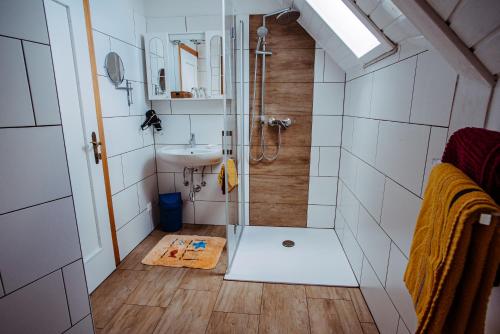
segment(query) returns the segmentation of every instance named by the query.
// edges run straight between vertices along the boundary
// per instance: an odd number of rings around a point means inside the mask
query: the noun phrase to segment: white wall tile
[[[225,202],[196,201],[195,204],[195,224],[221,225],[226,225],[225,214]]]
[[[186,22],[184,16],[179,16],[173,17],[147,17],[147,32],[168,32],[177,33],[186,32]]]
[[[155,132],[155,144],[188,144],[190,136],[191,130],[190,120],[188,115],[162,115],[158,117],[162,120],[162,126],[163,130],[159,132]]]
[[[341,67],[327,54],[325,54],[324,66],[324,76],[323,81],[326,82],[345,82],[345,73]]]
[[[157,114],[172,114],[171,103],[173,101],[167,100],[155,100],[151,101],[152,105],[152,109],[154,109]]]
[[[386,179],[384,198],[382,213],[381,225],[391,238],[404,253],[408,256],[412,240],[414,229],[422,200],[395,183],[391,179]]]
[[[344,83],[314,83],[313,102],[313,115],[343,115],[344,91]]]
[[[122,60],[124,68],[124,78],[130,80],[142,82],[146,82],[145,73],[145,68],[144,51],[132,45],[123,42],[114,38],[111,38],[111,51],[118,53]]]
[[[78,323],[66,331],[65,334],[90,334],[94,333],[94,329],[91,315],[88,315],[88,316]]]
[[[142,123],[142,118],[138,116],[126,117],[103,118],[106,140],[106,147],[108,156],[112,156],[134,150],[142,147],[143,145],[142,131],[140,127]]]
[[[217,30],[222,31],[222,16],[215,16],[207,15],[205,16],[186,16],[186,23],[188,32],[195,32],[211,30]]]
[[[381,0],[360,0],[356,1],[356,3],[365,14],[370,15],[377,6],[380,1]]]
[[[309,204],[330,205],[336,205],[337,178],[335,177],[309,177]]]
[[[395,43],[399,43],[403,40],[421,35],[420,31],[408,20],[408,18],[402,15],[394,21],[383,30],[384,34],[392,41]]]
[[[99,75],[106,76],[107,74],[105,67],[105,60],[106,56],[111,50],[110,37],[98,31],[94,30],[93,29],[94,47],[94,51],[96,59],[97,72]]]
[[[381,281],[385,281],[390,247],[390,239],[380,227],[372,218],[364,208],[360,206],[359,218],[358,235],[357,239],[366,256],[369,260],[378,276]]]
[[[154,225],[151,213],[144,211],[122,228],[117,231],[117,236],[120,254],[120,259],[122,260],[132,251],[134,247],[138,244],[154,229]]]
[[[218,183],[218,174],[211,174],[206,173],[204,177],[205,183],[206,181],[206,186],[201,188],[200,192],[196,193],[196,200],[213,201],[225,202],[226,198],[222,193],[221,189]],[[202,174],[195,174],[194,181],[196,185],[201,185],[202,181]]]
[[[2,278],[5,291],[8,293],[81,257],[77,230],[72,198],[62,199],[0,216],[0,266],[2,270]]]
[[[52,61],[51,51],[49,46],[28,42],[23,42],[26,64],[29,80],[31,94],[37,125],[48,125],[61,124],[58,99]]]
[[[370,115],[372,96],[373,74],[371,73],[358,78],[353,80],[346,83],[346,105],[345,114],[348,115],[362,117],[369,117]]]
[[[404,256],[394,245],[392,245],[390,255],[386,285],[386,290],[401,316],[412,332],[416,331],[417,323],[417,319],[411,296],[410,296],[403,280],[404,272],[405,272],[408,260]]]
[[[183,210],[182,214],[183,224],[194,224],[195,222],[195,212],[194,203],[187,200],[183,200]]]
[[[118,230],[131,221],[135,217],[139,214],[140,210],[139,209],[137,185],[133,185],[114,195],[113,196],[113,206],[115,218],[115,223],[117,231]]]
[[[98,76],[100,97],[101,97],[101,108],[103,117],[129,116],[129,107],[127,101],[127,95],[125,90],[116,89],[114,85],[107,76]]]
[[[159,193],[162,194],[176,192],[175,187],[175,178],[174,173],[162,173],[158,172],[158,179]]]
[[[150,100],[149,102],[147,95],[147,85],[143,83],[139,82],[131,82],[133,90],[131,91],[133,103],[130,106],[130,115],[139,115],[145,117],[146,112],[151,109],[150,104]]]
[[[312,135],[312,146],[340,146],[341,137],[342,121],[342,116],[313,116]]]
[[[400,42],[399,51],[399,60],[405,59],[417,54],[425,51],[431,49],[430,44],[424,36],[417,36],[410,38],[406,39]]]
[[[186,115],[207,114],[222,115],[224,114],[223,105],[222,101],[218,100],[208,101],[180,101],[172,100],[171,102],[172,114]]]
[[[348,188],[341,182],[339,186],[339,191],[338,208],[344,219],[349,226],[354,235],[357,235],[358,228],[359,214],[359,202]]]
[[[221,134],[224,126],[224,117],[221,115],[190,115],[191,121],[191,132],[195,134],[196,140],[196,144],[222,144],[222,138]]]
[[[366,302],[374,318],[380,333],[396,333],[398,325],[399,316],[390,299],[367,260],[366,257],[363,261],[363,268],[361,278],[360,287]]]
[[[184,185],[184,178],[183,173],[175,173],[175,186],[176,192],[180,192],[181,194],[182,200],[185,202],[189,201],[189,194],[191,185],[190,181],[191,183],[190,177],[186,175],[186,178],[189,183],[188,186]]]
[[[375,120],[367,119],[354,119],[353,122],[354,127],[354,131],[352,137],[352,152],[359,157],[369,163],[374,164],[377,150],[377,145],[378,131],[379,121]]]
[[[147,146],[154,145],[154,132],[158,132],[157,131],[154,127],[151,127],[147,129],[142,131],[143,142],[143,146]]]
[[[379,128],[379,136],[376,163],[377,168],[416,194],[420,193],[423,178],[424,168],[426,161],[427,148],[430,130],[428,126],[395,123],[389,122],[381,122]]]
[[[307,227],[318,228],[333,228],[335,220],[335,206],[315,205],[308,205],[307,218]]]
[[[430,137],[425,170],[423,186],[421,192],[421,196],[423,196],[427,185],[427,181],[433,166],[435,164],[440,162],[446,145],[447,139],[447,135],[448,131],[446,128],[442,128],[432,127]]]
[[[358,164],[360,163],[359,159],[354,156],[346,150],[342,150],[340,165],[340,177],[347,186],[351,188],[354,192],[356,189],[357,174],[358,168]]]
[[[355,275],[359,282],[361,278],[361,271],[362,267],[363,253],[354,236],[351,230],[347,227],[344,231],[343,244],[344,249],[347,257]]]
[[[17,126],[27,126],[35,124],[28,82],[26,72],[21,42],[10,38],[0,37],[0,77],[2,78],[0,86],[0,99],[2,102],[2,111],[0,114],[0,127]]]
[[[342,147],[350,151],[352,151],[353,145],[353,139],[354,125],[356,118],[350,117],[343,117],[342,138]]]
[[[68,196],[71,194],[63,137],[61,127],[54,127],[25,128],[11,129],[0,129],[0,156],[4,157],[0,166],[0,197],[0,213],[3,213],[36,204]]]
[[[340,147],[320,147],[319,172],[319,176],[338,176],[339,165],[340,151]]]
[[[397,334],[411,334],[407,327],[406,326],[401,318],[400,317],[398,327]]]
[[[319,49],[317,43],[316,45],[315,53],[314,68],[314,82],[324,82],[325,57],[325,52],[323,49]]]
[[[397,18],[402,15],[398,8],[389,0],[382,0],[379,4],[374,10],[371,14],[370,17],[377,26],[381,29],[385,28],[387,26]]]
[[[157,176],[153,175],[138,183],[139,210],[142,211],[146,210],[149,202],[155,207],[158,203],[158,189]]]
[[[341,213],[336,208],[335,213],[335,217],[334,230],[338,237],[341,243],[342,245],[345,232],[345,229],[347,229],[347,223]]]
[[[408,121],[410,117],[410,111],[415,73],[416,61],[416,57],[413,57],[375,72],[373,80],[373,92],[371,110],[371,117],[379,119],[398,121]]]
[[[443,58],[435,51],[429,51],[418,55],[417,66],[414,91],[410,121],[414,123],[418,123],[444,126],[448,126],[449,122],[457,78],[457,74]]]
[[[379,221],[381,214],[382,206],[382,202],[384,195],[384,185],[385,179],[384,175],[380,173],[369,165],[366,164],[360,161],[358,167],[357,180],[355,194],[374,218]]]
[[[1,299],[0,300],[0,332],[5,333],[61,333],[68,329],[71,325],[61,271],[58,270],[39,280]],[[29,321],[27,321],[27,314],[29,314]]]
[[[125,187],[127,187],[155,173],[156,169],[155,167],[154,146],[150,146],[146,147],[126,153],[122,155],[123,172]]]
[[[321,147],[313,147],[312,145],[311,149],[310,160],[310,176],[319,176],[320,148]]]
[[[92,27],[97,30],[103,32],[128,43],[134,44],[135,40],[134,27],[133,8],[130,2],[125,4],[120,0],[110,0],[106,1],[92,0],[90,2],[92,21]]]
[[[111,192],[114,194],[121,190],[125,187],[123,178],[122,161],[122,156],[120,155],[108,159],[108,165],[109,175],[111,187]]]
[[[79,260],[61,269],[62,271],[64,279],[64,283],[68,301],[68,305],[72,324],[76,324],[90,313],[90,307],[87,286],[85,279],[85,274],[82,260]]]
[[[43,2],[39,1],[33,2],[23,2],[16,0],[2,0],[2,9],[0,12],[0,34],[2,35],[14,37],[33,41],[48,44],[49,42]]]

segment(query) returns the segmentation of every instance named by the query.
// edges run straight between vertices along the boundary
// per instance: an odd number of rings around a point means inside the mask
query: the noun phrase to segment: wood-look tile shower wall
[[[278,159],[271,162],[250,163],[250,225],[306,227],[307,217],[311,140],[314,76],[315,42],[299,24],[278,25],[272,17],[266,21],[269,32],[267,39],[267,49],[273,52],[272,56],[266,58],[266,87],[265,108],[266,116],[281,118],[289,117],[295,122],[288,130],[282,130],[281,149]],[[273,155],[277,148],[278,138],[277,129],[267,127],[265,134],[268,155]],[[257,43],[255,31],[262,23],[262,15],[250,15],[250,45],[254,47]],[[253,93],[253,76],[255,49],[250,49],[250,97]],[[256,157],[259,147],[258,127],[256,127],[252,141],[252,153]],[[256,108],[260,108],[261,68],[260,63],[257,79],[257,93]]]

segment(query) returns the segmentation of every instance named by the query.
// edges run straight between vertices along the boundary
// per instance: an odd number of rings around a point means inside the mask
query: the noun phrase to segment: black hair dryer
[[[142,131],[143,130],[147,130],[146,129],[153,125],[154,127],[157,131],[162,131],[161,120],[157,115],[155,111],[151,109],[147,111],[145,115],[146,119],[141,126]]]

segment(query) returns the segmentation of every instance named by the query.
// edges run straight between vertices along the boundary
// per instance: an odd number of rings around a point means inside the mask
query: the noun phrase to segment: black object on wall
[[[151,126],[154,126],[157,131],[161,131],[162,130],[161,121],[154,110],[151,109],[146,112],[146,119],[141,126],[141,130],[145,130]]]

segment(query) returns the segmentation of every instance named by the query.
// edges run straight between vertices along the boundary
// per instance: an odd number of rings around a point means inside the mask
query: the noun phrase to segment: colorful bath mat
[[[165,235],[145,257],[142,261],[143,264],[150,265],[156,265],[174,267],[183,267],[203,269],[211,269],[215,268],[219,260],[221,254],[226,242],[226,238],[214,237],[210,237],[191,235]]]

